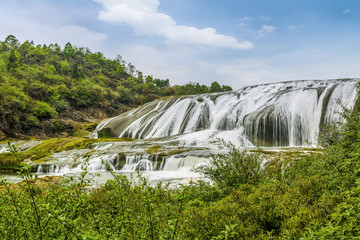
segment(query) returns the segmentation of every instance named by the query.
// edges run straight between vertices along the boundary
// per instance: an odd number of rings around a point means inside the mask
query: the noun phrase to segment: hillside
[[[83,135],[94,128],[94,124],[84,124],[97,122],[103,119],[114,116],[125,111],[161,97],[212,92],[226,91],[233,90],[228,86],[220,86],[217,82],[213,82],[210,87],[196,83],[191,83],[181,86],[171,86],[169,80],[158,79],[151,76],[145,76],[130,63],[126,63],[120,55],[113,59],[107,59],[102,52],[92,52],[87,48],[74,46],[68,42],[63,48],[57,44],[43,45],[35,45],[33,41],[26,41],[21,43],[11,34],[4,41],[0,41],[0,139],[9,138],[26,138],[30,136],[43,137]]]

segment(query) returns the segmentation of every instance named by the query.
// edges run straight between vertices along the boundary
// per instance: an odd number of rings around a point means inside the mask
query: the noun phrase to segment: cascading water
[[[150,102],[141,107],[102,122],[91,136],[97,138],[99,131],[105,131],[119,137],[140,138],[135,141],[123,141],[96,143],[85,149],[71,150],[54,154],[36,169],[39,174],[56,174],[73,176],[82,171],[86,166],[87,171],[101,173],[102,179],[112,178],[106,170],[110,168],[120,174],[130,175],[135,171],[141,171],[143,176],[148,178],[155,182],[164,181],[177,184],[201,178],[201,174],[192,172],[191,168],[200,164],[206,164],[213,154],[226,153],[226,149],[220,149],[212,141],[218,138],[231,142],[235,145],[244,147],[265,146],[307,146],[309,142],[316,144],[316,137],[324,123],[339,121],[342,107],[352,108],[357,100],[357,79],[348,80],[304,81],[287,82],[246,87],[234,92],[221,93],[179,97],[167,100]],[[0,151],[7,151],[1,144]],[[27,149],[26,143],[21,144]]]
[[[115,136],[145,139],[168,137],[178,140],[180,145],[191,146],[207,146],[213,139],[222,138],[237,145],[248,146],[305,146],[310,143],[316,144],[316,137],[323,124],[340,120],[340,112],[343,106],[352,109],[357,97],[357,80],[353,79],[346,80],[330,80],[294,81],[245,87],[235,92],[212,94],[205,94],[175,98],[168,100],[151,102],[141,107],[104,122],[97,127],[96,132],[106,129],[111,129]]]
[[[87,157],[81,157],[76,159],[72,158],[71,154],[67,155],[67,161],[62,161],[61,157],[54,156],[57,160],[54,162],[49,162],[45,164],[39,164],[37,167],[37,174],[64,174],[74,172],[80,172],[86,167],[87,171],[92,172],[108,170],[109,168],[114,171],[148,171],[161,170],[158,165],[158,156],[138,154],[140,155],[127,155],[116,153],[108,153],[100,152],[98,153],[88,154]],[[124,162],[120,162],[123,160],[119,158],[123,158]]]

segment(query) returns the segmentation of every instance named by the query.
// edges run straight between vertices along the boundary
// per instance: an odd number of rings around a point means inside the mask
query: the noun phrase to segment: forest
[[[202,85],[198,83],[190,83],[183,85],[171,85],[169,79],[164,80],[150,76],[146,76],[133,65],[127,62],[119,55],[114,59],[108,59],[100,52],[91,52],[89,48],[72,46],[71,42],[62,47],[57,44],[37,45],[32,41],[19,42],[15,36],[9,35],[4,41],[0,41],[0,139],[12,137],[21,138],[32,136],[44,137],[59,136],[73,136],[76,123],[87,122],[94,122],[117,115],[125,111],[151,101],[164,97],[224,91],[231,91],[232,87],[213,82],[210,86]]]

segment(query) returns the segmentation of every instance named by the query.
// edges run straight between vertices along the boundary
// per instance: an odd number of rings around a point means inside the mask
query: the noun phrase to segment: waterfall
[[[111,170],[116,171],[153,171],[159,169],[158,164],[158,156],[138,154],[125,156],[124,154],[99,152],[98,153],[94,152],[94,153],[88,155],[88,157],[82,157],[76,160],[73,159],[69,161],[59,161],[47,164],[45,163],[37,165],[37,174],[64,174],[74,172],[81,172],[85,167],[87,171],[92,172]],[[124,157],[125,162],[122,162]]]
[[[151,156],[147,155],[136,155],[132,156],[126,156],[126,163],[123,167],[122,170],[127,171],[153,171],[155,167],[156,163],[155,161],[154,164],[151,160]]]
[[[95,153],[93,154],[89,154],[88,157],[82,156],[78,158],[74,158],[71,154],[66,155],[69,157],[65,161],[63,160],[64,156],[58,156],[56,155],[53,157],[57,160],[54,162],[39,164],[36,170],[38,174],[64,174],[72,172],[81,172],[85,167],[88,172],[99,171],[104,171],[109,168],[112,170],[118,170],[122,167],[119,164],[119,157],[118,153]]]
[[[323,124],[340,120],[340,113],[343,107],[352,108],[357,98],[357,79],[348,79],[346,80],[328,80],[324,81],[318,80],[293,81],[245,87],[237,91],[231,92],[180,97],[167,100],[150,102],[141,107],[106,121],[99,125],[95,133],[104,129],[111,129],[114,134],[119,137],[128,137],[146,139],[165,137],[174,137],[185,145],[197,145],[202,143],[205,145],[216,138],[222,138],[244,146],[305,146],[309,143],[316,144],[316,138]]]
[[[172,156],[166,159],[164,159],[164,162],[161,167],[160,170],[165,171],[178,171],[182,169],[187,170],[188,170],[199,164],[203,164],[206,162],[207,158],[202,157],[192,156],[188,155],[190,156],[182,157],[176,157]]]

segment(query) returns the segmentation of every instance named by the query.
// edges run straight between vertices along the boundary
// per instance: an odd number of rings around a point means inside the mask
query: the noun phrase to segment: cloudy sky
[[[4,40],[9,33],[15,35],[20,41],[33,40],[37,44],[57,43],[63,46],[68,42],[80,47],[88,47],[93,51],[101,51],[110,59],[119,54],[144,74],[169,80],[173,84],[182,84],[190,82],[198,82],[208,85],[214,81],[231,86],[235,89],[248,85],[288,80],[360,77],[360,1],[355,0],[136,0],[0,0],[0,39]]]

